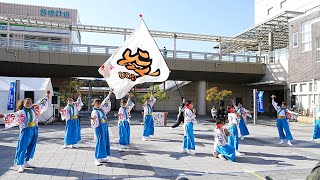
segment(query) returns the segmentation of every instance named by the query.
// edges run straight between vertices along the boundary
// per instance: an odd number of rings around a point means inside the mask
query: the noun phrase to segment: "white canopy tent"
[[[53,92],[52,84],[50,78],[36,78],[14,77],[4,77],[0,76],[0,113],[3,114],[14,112],[12,111],[7,110],[7,106],[9,93],[10,85],[11,82],[15,82],[16,80],[20,80],[20,98],[18,99],[23,99],[25,95],[25,91],[33,91],[34,93],[34,97],[33,102],[37,102],[38,101],[42,98],[46,96],[46,93],[49,89],[52,94]],[[53,110],[51,102],[51,100],[49,100],[49,107],[47,111],[42,114],[39,118],[39,122],[43,122],[49,120],[47,119],[52,118]],[[3,123],[3,121],[0,122]]]

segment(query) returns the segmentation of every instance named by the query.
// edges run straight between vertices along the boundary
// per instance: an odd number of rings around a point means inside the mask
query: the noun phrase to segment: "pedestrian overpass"
[[[68,44],[48,42],[10,39],[4,38],[0,38],[0,65],[1,67],[0,76],[20,76],[43,77],[101,77],[97,70],[118,48],[113,46],[102,46],[78,44]],[[171,50],[161,50],[165,55],[165,59],[171,71],[169,79],[174,80],[197,81],[201,80],[227,82],[233,81],[241,79],[244,83],[257,82],[265,75],[265,64],[261,63],[262,59],[256,55],[223,54],[217,53],[198,52]]]

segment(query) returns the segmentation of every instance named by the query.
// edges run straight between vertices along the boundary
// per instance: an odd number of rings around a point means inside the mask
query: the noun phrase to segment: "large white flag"
[[[162,82],[167,80],[169,75],[170,71],[166,63],[153,38],[149,32],[143,20],[142,19],[138,27],[117,51],[99,68],[99,72],[106,80],[110,88],[112,88],[115,95],[118,100],[123,97],[137,84],[141,84],[147,82]]]

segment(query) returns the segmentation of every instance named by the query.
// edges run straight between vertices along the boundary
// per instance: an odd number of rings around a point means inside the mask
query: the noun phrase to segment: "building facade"
[[[320,6],[320,1],[318,0],[255,0],[255,25],[259,24],[277,15],[285,12],[286,11],[293,11],[304,12],[313,8]]]
[[[16,4],[8,3],[4,3],[0,2],[0,17],[11,17],[17,19],[25,19],[37,21],[42,21],[50,23],[55,23],[71,25],[80,23],[78,15],[78,11],[76,9],[72,9],[53,7],[39,6]],[[0,38],[4,38],[8,37],[20,40],[41,41],[60,43],[81,43],[81,38],[80,33],[69,30],[58,30],[44,27],[40,28],[31,27],[27,26],[16,25],[14,21],[9,24],[6,22],[0,22]]]
[[[289,22],[289,32],[290,36],[289,47],[289,80],[291,92],[292,100],[292,105],[303,111],[303,114],[310,115],[312,111],[312,103],[319,104],[320,102],[320,71],[319,73],[320,65],[320,7],[311,10],[303,15],[297,17],[293,19]]]

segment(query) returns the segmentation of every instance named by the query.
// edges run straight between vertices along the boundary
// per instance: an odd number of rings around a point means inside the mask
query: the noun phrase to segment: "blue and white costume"
[[[15,160],[14,162],[18,165],[23,165],[33,157],[35,152],[37,142],[38,134],[38,117],[44,112],[48,109],[48,96],[35,103],[30,109],[23,107],[23,109],[16,112],[5,115],[5,128],[7,129],[16,126],[20,126],[20,133],[18,142],[16,150]]]
[[[156,97],[155,99],[151,94],[151,96],[148,104],[146,101],[143,105],[144,113],[144,125],[143,136],[144,138],[148,138],[151,134],[152,137],[154,134],[154,122],[152,114],[153,110],[153,107],[156,101]]]
[[[315,113],[314,128],[313,135],[312,139],[319,139],[320,137],[320,108],[318,106],[314,106],[314,115]]]
[[[106,158],[111,155],[109,154],[111,153],[110,146],[110,139],[109,134],[107,120],[107,118],[106,114],[111,110],[110,93],[104,100],[101,104],[100,108],[93,108],[93,110],[91,114],[91,127],[93,128],[95,136],[96,136],[95,141],[95,159],[99,159]]]
[[[130,143],[130,123],[129,119],[131,116],[130,117],[130,112],[134,106],[135,105],[129,98],[126,105],[127,106],[122,106],[119,108],[118,115],[119,119],[118,117],[119,136],[119,144],[122,145],[129,145]]]
[[[184,117],[184,134],[183,145],[183,149],[188,150],[195,150],[195,144],[194,137],[193,124],[197,123],[196,119],[196,116],[191,109],[187,108],[185,108]]]
[[[78,97],[77,101],[70,105],[69,103],[64,109],[60,111],[62,120],[65,120],[66,122],[66,130],[64,140],[64,144],[67,145],[73,145],[78,143],[81,139],[81,131],[79,118],[78,116],[81,109],[83,105],[82,100],[81,102],[81,97]]]
[[[224,134],[221,129],[216,128],[214,132],[215,142],[215,149],[214,151],[219,153],[223,155],[223,156],[229,160],[234,161],[235,161],[236,157],[235,148],[227,144],[225,135]]]
[[[274,100],[272,100],[272,104],[274,107],[277,113],[277,127],[279,135],[279,137],[281,141],[287,139],[285,140],[289,140],[287,141],[293,140],[292,134],[291,134],[289,126],[288,115],[289,114],[292,112],[286,109],[287,108],[282,108],[279,106],[277,104]]]
[[[236,150],[238,150],[239,146],[239,135],[237,125],[238,127],[239,120],[236,114],[234,113],[228,113],[228,122],[229,120],[228,127],[229,127],[228,130],[230,134],[228,137],[228,145],[232,147]]]
[[[240,120],[238,124],[238,125],[240,132],[240,137],[242,137],[246,136],[250,134],[248,129],[246,125],[246,122],[247,116],[250,117],[251,117],[250,112],[241,106],[236,106],[234,103],[234,108],[235,106],[236,111],[240,116]]]

